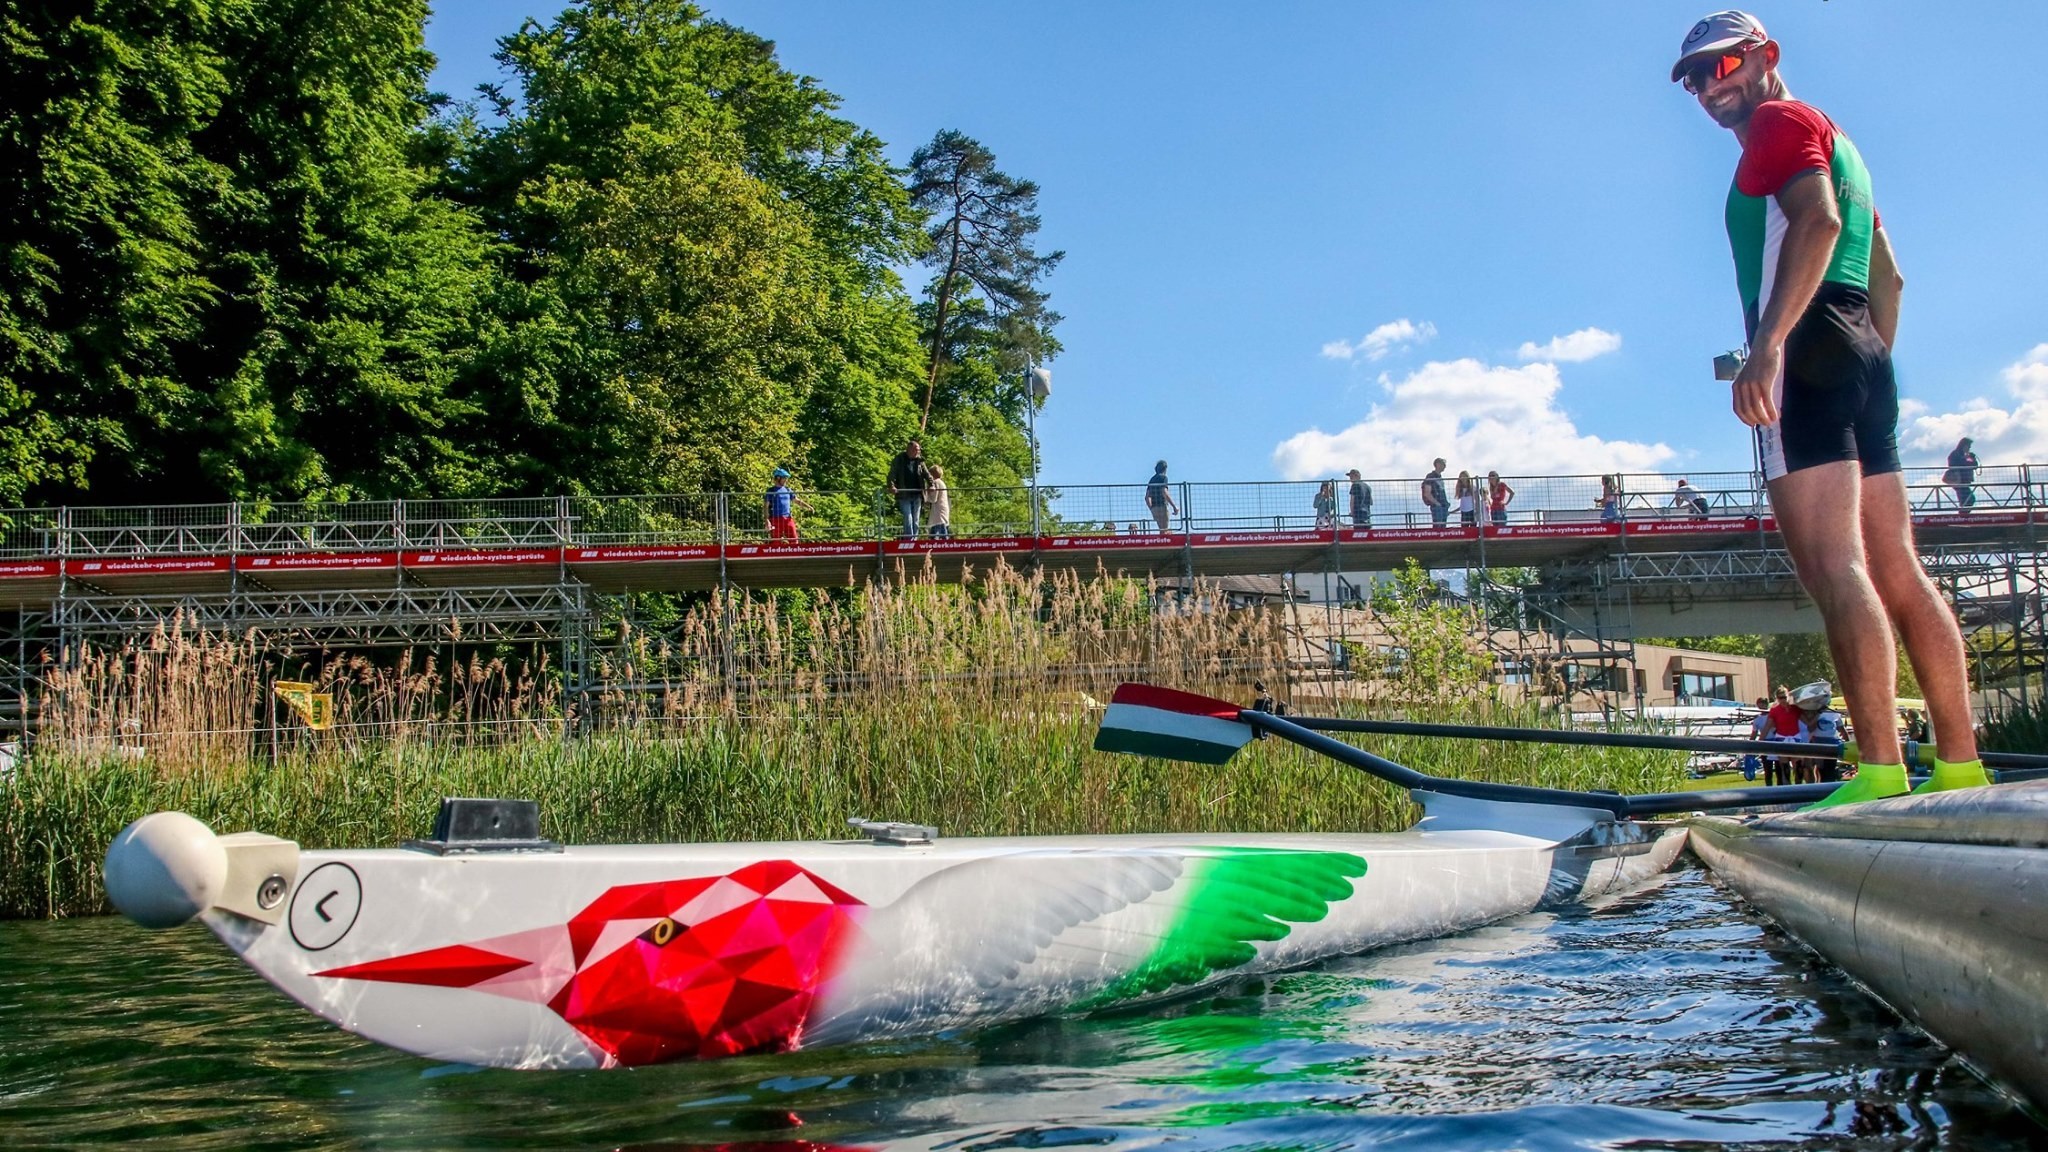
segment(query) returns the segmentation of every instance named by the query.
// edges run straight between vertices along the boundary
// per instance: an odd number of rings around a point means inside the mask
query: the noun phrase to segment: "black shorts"
[[[1780,421],[1758,430],[1766,480],[1818,465],[1857,460],[1865,477],[1901,471],[1896,435],[1900,403],[1889,351],[1870,322],[1867,292],[1848,285],[1825,281],[1786,341],[1777,393]]]

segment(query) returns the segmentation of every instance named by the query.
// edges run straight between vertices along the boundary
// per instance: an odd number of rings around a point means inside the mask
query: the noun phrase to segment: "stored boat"
[[[196,917],[284,993],[347,1030],[431,1058],[528,1069],[634,1065],[922,1034],[1037,1014],[1164,998],[1237,976],[1287,969],[1628,887],[1672,864],[1685,831],[1628,819],[1628,798],[1441,780],[1395,766],[1426,814],[1412,830],[1391,834],[1180,835],[941,839],[929,827],[859,822],[859,838],[838,842],[562,847],[543,841],[530,802],[448,801],[432,839],[388,850],[309,850],[254,832],[219,837],[191,816],[164,812],[133,823],[108,850],[107,886],[118,907],[147,926],[169,926]],[[1126,685],[1112,706],[1097,746],[1220,761],[1253,735],[1233,704],[1166,690]],[[1269,717],[1260,726],[1313,745],[1325,739]],[[1330,740],[1349,759],[1371,755]]]

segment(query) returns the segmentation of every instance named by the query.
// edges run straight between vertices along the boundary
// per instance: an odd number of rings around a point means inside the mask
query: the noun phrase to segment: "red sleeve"
[[[1830,171],[1835,128],[1825,115],[1810,106],[1794,101],[1774,101],[1761,104],[1752,116],[1743,152],[1736,173],[1737,188],[1743,195],[1760,198],[1779,192],[1792,178],[1808,170]]]

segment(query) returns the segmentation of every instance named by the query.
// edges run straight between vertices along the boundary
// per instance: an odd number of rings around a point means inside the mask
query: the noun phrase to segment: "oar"
[[[1719,808],[1811,802],[1828,796],[1839,785],[1825,784],[1736,789],[1631,797],[1613,792],[1594,792],[1464,780],[1429,775],[1313,730],[1310,726],[1335,725],[1334,721],[1286,719],[1210,697],[1144,684],[1120,684],[1103,716],[1094,744],[1095,749],[1216,765],[1227,763],[1258,731],[1270,733],[1406,789],[1482,800],[1599,809],[1620,817]]]
[[[1600,732],[1379,720],[1297,717],[1293,721],[1301,727],[1316,730],[1390,735],[1468,738],[1560,745],[1651,749],[1696,752],[1719,752],[1788,758],[1837,759],[1841,753],[1840,745],[1768,741],[1682,735]],[[2027,769],[2048,768],[2048,756],[2011,753],[1984,752],[1979,754],[1988,768]],[[1906,741],[1907,762],[1917,762],[1919,747]]]
[[[1621,817],[1639,817],[1700,810],[1814,802],[1825,798],[1840,786],[1837,782],[1630,796],[1609,792],[1591,792],[1447,778],[1425,774],[1310,729],[1351,722],[1302,718],[1291,720],[1244,708],[1236,714],[1240,722],[1328,756],[1399,787],[1483,800],[1599,808]]]

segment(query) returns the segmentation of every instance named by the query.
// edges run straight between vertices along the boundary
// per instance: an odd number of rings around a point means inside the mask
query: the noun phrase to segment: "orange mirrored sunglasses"
[[[1734,52],[1726,53],[1686,71],[1682,79],[1682,84],[1687,93],[1698,94],[1711,81],[1724,79],[1739,69],[1748,55],[1762,45],[1751,43]]]

